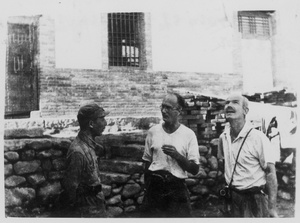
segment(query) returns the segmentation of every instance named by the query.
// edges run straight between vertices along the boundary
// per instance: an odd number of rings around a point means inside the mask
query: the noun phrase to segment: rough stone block
[[[54,183],[49,183],[45,186],[40,188],[37,193],[40,198],[44,201],[48,200],[51,196],[55,195],[59,195],[61,190],[61,186],[60,182],[52,182]]]
[[[100,160],[99,165],[99,167],[100,171],[111,172],[123,173],[130,174],[138,173],[143,172],[143,163],[141,162],[128,161],[116,160]]]
[[[38,185],[46,181],[45,177],[43,176],[45,175],[39,174],[35,174],[31,175],[27,177],[27,181],[33,185],[34,186]]]
[[[278,193],[278,197],[279,197],[285,200],[291,200],[291,194],[282,190],[279,190]]]
[[[208,177],[212,178],[216,178],[217,176],[217,171],[211,171],[208,173]]]
[[[140,204],[142,204],[144,198],[144,194],[143,196],[139,196],[137,199],[137,203]]]
[[[54,140],[53,144],[55,148],[64,149],[68,149],[70,146],[72,142],[75,138],[73,137],[69,137],[71,138],[59,138]]]
[[[5,206],[19,206],[24,202],[32,201],[36,196],[35,190],[31,188],[15,188],[10,190],[8,189],[5,190]]]
[[[8,187],[15,187],[27,181],[26,180],[24,177],[20,176],[12,175],[14,176],[11,176],[5,179],[5,186]]]
[[[26,146],[26,140],[4,140],[4,151],[16,151],[22,149]]]
[[[9,129],[5,129],[4,132],[4,138],[7,139],[27,138],[29,138],[43,137],[43,135],[44,129],[40,127],[36,127],[38,128],[25,128]]]
[[[127,213],[135,211],[137,209],[136,206],[132,205],[124,208],[124,212],[129,212]]]
[[[12,175],[13,173],[13,165],[11,164],[8,164],[4,165],[4,172],[5,176]]]
[[[106,201],[107,205],[115,205],[121,203],[122,203],[121,195],[117,195],[111,198]]]
[[[101,182],[105,184],[110,185],[113,183],[124,183],[128,181],[130,177],[130,175],[126,174],[119,174],[113,173],[101,172],[100,174]]]
[[[124,206],[129,206],[134,204],[134,200],[132,199],[127,199],[123,202]]]
[[[203,168],[204,167],[207,165],[207,160],[204,156],[200,156],[200,164]]]
[[[55,170],[62,170],[66,168],[66,162],[65,158],[59,158],[57,159],[56,159],[52,161],[53,167]]]
[[[123,189],[122,194],[123,197],[128,198],[140,192],[141,190],[141,188],[139,184],[135,183],[136,184],[126,184]]]
[[[36,140],[28,141],[27,144],[28,148],[36,150],[43,150],[41,149],[46,150],[52,148],[53,144],[51,140],[52,139],[34,139]]]
[[[216,180],[212,178],[208,178],[210,179],[206,179],[204,183],[205,185],[209,187],[215,185],[216,184]]]
[[[8,160],[12,162],[19,160],[19,154],[16,152],[6,152],[5,154],[4,152],[4,157]]]
[[[122,185],[121,187],[113,188],[112,191],[113,194],[119,194],[120,192],[123,188]]]
[[[107,210],[108,217],[115,217],[121,215],[123,213],[123,209],[119,207],[111,206],[112,207],[108,207]]]
[[[48,150],[46,150],[38,153],[37,156],[39,158],[49,158],[62,156],[63,153],[61,152],[63,151],[52,149]]]
[[[208,160],[208,164],[211,168],[213,170],[217,170],[218,168],[218,161],[216,157],[215,156],[211,156]]]
[[[186,179],[185,180],[185,181],[187,185],[187,186],[191,186],[195,185],[199,183],[199,180],[198,179],[188,178]]]
[[[204,195],[209,193],[209,191],[207,187],[208,186],[202,185],[196,185],[198,186],[191,187],[190,191],[191,189],[191,193],[192,192],[196,194],[199,194]]]
[[[56,171],[54,172],[49,172],[48,177],[49,180],[59,180],[64,178],[64,176],[65,172],[63,171]]]
[[[42,166],[43,170],[47,170],[48,171],[52,169],[52,167],[53,167],[50,159],[46,159],[48,160],[44,160],[42,163]]]
[[[102,190],[105,197],[107,197],[111,195],[112,187],[108,185],[102,184]]]
[[[5,189],[5,205],[6,207],[13,206],[20,206],[22,203],[22,201],[20,197],[15,194],[13,190]]]
[[[19,175],[28,173],[32,173],[36,171],[40,166],[41,162],[39,160],[36,160],[32,161],[20,161],[15,164],[14,165],[14,171]]]
[[[206,154],[208,152],[208,148],[207,147],[203,145],[199,145],[198,147],[199,149],[199,153],[202,154]]]
[[[21,159],[24,161],[29,161],[34,159],[35,157],[35,151],[33,150],[24,150],[26,151],[22,151],[21,155]]]

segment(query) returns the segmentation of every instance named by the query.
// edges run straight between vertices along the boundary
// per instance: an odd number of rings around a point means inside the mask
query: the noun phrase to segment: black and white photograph
[[[37,219],[42,220],[127,220],[131,221],[152,220],[177,220],[181,221],[224,220],[243,218],[280,218],[294,221],[298,217],[297,164],[297,148],[299,143],[297,95],[300,82],[300,0],[71,0],[0,0],[0,27],[1,115],[0,144],[3,149],[1,170],[2,182],[1,222]]]

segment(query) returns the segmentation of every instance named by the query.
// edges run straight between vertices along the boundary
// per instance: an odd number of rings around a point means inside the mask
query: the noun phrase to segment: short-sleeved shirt
[[[170,134],[165,132],[162,126],[162,124],[158,124],[150,129],[147,135],[145,145],[145,150],[142,159],[151,163],[149,170],[153,171],[160,170],[164,170],[168,171],[175,176],[182,179],[187,178],[187,172],[182,169],[179,165],[176,160],[169,156],[165,154],[162,150],[162,146],[165,144],[173,145],[179,153],[190,161],[193,161],[197,164],[199,164],[199,160],[200,158],[197,139],[195,134],[192,130],[181,124],[178,129],[174,132]]]
[[[236,188],[242,190],[250,188],[256,186],[261,186],[266,184],[266,177],[265,170],[267,166],[267,163],[275,163],[275,159],[272,154],[272,150],[271,145],[269,140],[260,130],[252,129],[245,141],[245,142],[241,150],[233,177],[232,185]],[[229,184],[231,180],[234,167],[239,149],[246,135],[251,128],[251,126],[246,123],[235,140],[231,142],[230,130],[230,126],[226,126],[224,131],[221,135],[219,139],[218,158],[223,158],[225,162],[225,178],[227,183]]]

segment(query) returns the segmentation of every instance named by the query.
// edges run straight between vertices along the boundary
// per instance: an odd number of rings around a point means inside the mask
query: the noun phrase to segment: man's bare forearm
[[[267,183],[266,184],[268,192],[268,204],[269,210],[271,215],[274,215],[271,217],[276,217],[277,215],[276,205],[277,203],[277,186],[278,188],[277,179],[275,165],[273,164],[268,163],[268,165],[266,173],[266,179]]]
[[[199,165],[198,165],[192,161],[187,160],[186,158],[181,155],[178,155],[176,158],[177,161],[180,167],[184,170],[194,175],[198,173],[199,169]]]

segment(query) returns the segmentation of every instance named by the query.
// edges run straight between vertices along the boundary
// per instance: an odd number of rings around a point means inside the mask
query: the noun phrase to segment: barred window
[[[238,12],[238,18],[239,32],[241,32],[243,38],[269,38],[271,35],[271,20],[270,16],[272,12],[268,11],[242,11]]]
[[[136,67],[140,67],[141,58],[141,22],[143,18],[143,13],[108,13],[108,26],[109,62],[109,66],[115,66]]]

